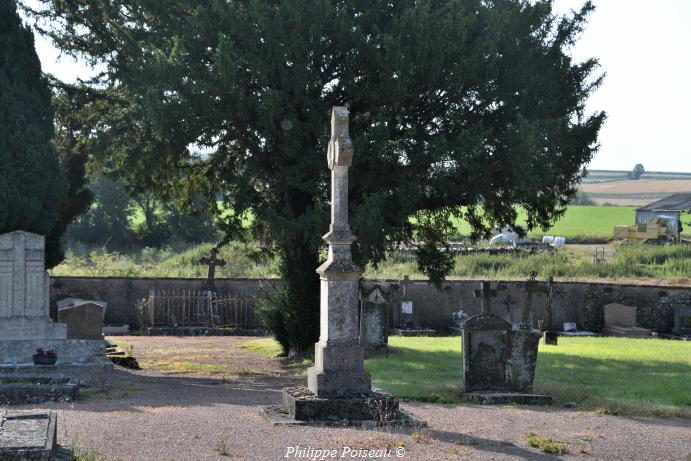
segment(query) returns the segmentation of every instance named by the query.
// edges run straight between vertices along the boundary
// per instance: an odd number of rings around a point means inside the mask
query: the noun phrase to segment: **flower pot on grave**
[[[55,365],[55,364],[57,360],[57,356],[55,355],[42,355],[34,354],[32,357],[35,365]]]

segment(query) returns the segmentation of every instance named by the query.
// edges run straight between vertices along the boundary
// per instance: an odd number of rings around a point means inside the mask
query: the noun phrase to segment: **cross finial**
[[[353,153],[352,142],[349,133],[349,113],[347,107],[343,106],[334,106],[332,110],[331,125],[331,136],[328,148],[328,163],[330,170],[337,166],[351,166]]]

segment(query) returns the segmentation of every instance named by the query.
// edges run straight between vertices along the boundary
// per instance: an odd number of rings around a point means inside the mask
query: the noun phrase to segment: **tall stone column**
[[[359,291],[359,280],[363,270],[352,262],[351,244],[356,240],[350,229],[348,218],[348,169],[352,165],[353,151],[352,142],[349,135],[349,115],[346,107],[333,107],[331,121],[331,137],[328,149],[328,165],[331,171],[331,222],[328,233],[322,237],[329,244],[328,259],[316,270],[320,275],[320,340],[315,345],[315,365],[308,370],[308,387],[313,394],[321,398],[349,397],[370,392],[371,386],[370,376],[364,372],[364,351],[359,342],[358,313]]]
[[[351,244],[357,239],[352,233],[348,221],[348,170],[352,164],[353,150],[348,124],[348,110],[344,107],[334,107],[331,116],[332,127],[328,150],[328,165],[331,171],[331,222],[328,233],[322,237],[329,245],[328,258],[317,270],[320,276],[320,339],[315,345],[315,365],[308,370],[308,388],[290,387],[283,389],[282,406],[271,405],[262,407],[262,413],[271,424],[280,424],[297,421],[314,424],[358,424],[364,421],[371,423],[396,422],[400,424],[413,424],[412,420],[404,413],[400,411],[398,399],[387,393],[371,389],[371,378],[364,370],[364,350],[359,341],[358,307],[359,303],[359,281],[363,271],[352,262]],[[415,424],[425,424],[414,420]]]

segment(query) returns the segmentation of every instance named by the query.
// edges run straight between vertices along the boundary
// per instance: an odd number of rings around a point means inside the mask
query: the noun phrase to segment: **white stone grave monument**
[[[77,364],[98,363],[107,365],[105,355],[105,340],[68,340],[66,325],[54,322],[49,315],[49,277],[45,268],[44,257],[45,245],[43,236],[21,231],[17,231],[0,235],[0,368],[20,368],[34,365],[32,358],[37,349],[54,350],[57,355],[57,364]]]

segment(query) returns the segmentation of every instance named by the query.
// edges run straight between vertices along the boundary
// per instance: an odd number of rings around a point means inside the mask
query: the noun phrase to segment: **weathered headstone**
[[[388,301],[386,293],[380,286],[377,286],[367,293],[362,293],[360,323],[360,343],[365,349],[365,353],[367,354],[381,350],[386,350],[388,342],[388,320],[387,309]]]
[[[69,297],[57,301],[56,303],[58,311],[63,308],[68,307],[76,306],[81,304],[90,303],[96,304],[102,307],[103,315],[103,320],[105,320],[106,310],[107,312],[108,303],[104,301],[91,300],[79,298]]]
[[[500,403],[543,404],[548,403],[552,400],[547,396],[531,393],[534,376],[540,331],[531,329],[514,329],[512,324],[491,313],[492,290],[488,282],[483,282],[480,289],[474,295],[482,300],[482,313],[466,320],[462,325],[463,381],[464,399],[479,403]],[[527,315],[523,315],[524,323]],[[526,307],[524,313],[530,308]]]
[[[349,133],[347,107],[333,107],[331,122],[332,131],[328,149],[328,165],[331,170],[331,224],[328,232],[323,238],[329,245],[327,261],[317,269],[321,279],[320,326],[320,339],[315,345],[315,365],[308,369],[308,389],[298,388],[287,388],[283,390],[283,402],[282,411],[293,421],[309,421],[317,423],[343,421],[354,423],[365,420],[377,422],[400,420],[398,400],[390,395],[372,390],[370,375],[364,371],[364,350],[359,341],[358,314],[359,282],[362,271],[352,260],[351,245],[356,239],[351,231],[348,220],[348,170],[352,163],[353,149]],[[264,413],[271,422],[276,423],[275,416],[281,413],[270,407],[264,409]]]
[[[74,306],[65,307],[58,310],[58,321],[67,326],[67,339],[83,339],[94,340],[103,339],[102,327],[103,323],[103,306],[93,303],[82,303]]]
[[[510,354],[511,335],[512,327],[510,323],[494,315],[482,312],[484,313],[470,318],[463,325],[463,376],[465,392],[488,391],[511,391],[511,386],[508,380],[507,367]]]
[[[628,306],[616,303],[612,303],[604,306],[604,323],[603,334],[612,336],[637,338],[642,337],[650,337],[653,333],[649,330],[637,326],[636,306]]]

